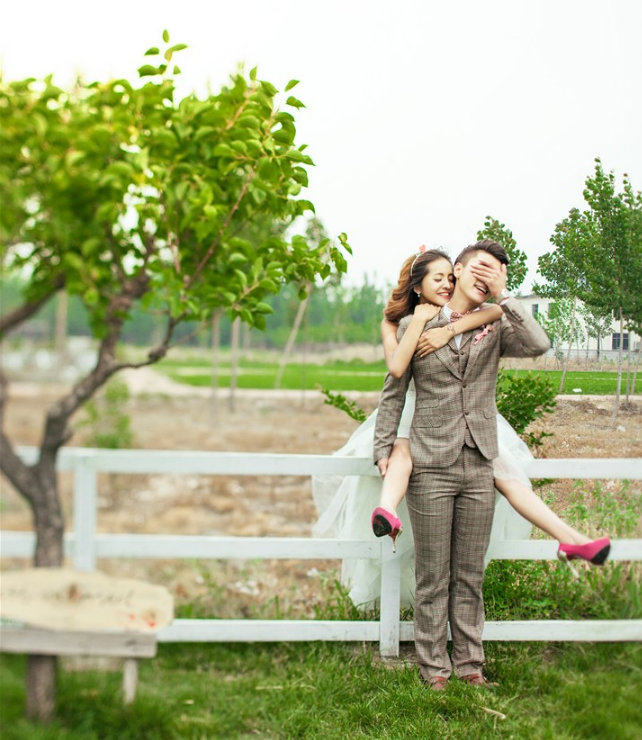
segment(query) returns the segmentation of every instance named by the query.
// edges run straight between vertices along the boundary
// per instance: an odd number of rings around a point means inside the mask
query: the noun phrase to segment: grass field
[[[314,389],[318,386],[334,391],[380,391],[386,374],[384,361],[370,363],[352,361],[321,364],[306,364],[296,363],[286,366],[281,385],[283,389]],[[565,377],[564,393],[582,395],[615,395],[617,382],[617,371],[569,371]],[[175,381],[195,386],[208,386],[212,385],[211,366],[205,361],[184,362],[176,360],[166,360],[155,367]],[[278,363],[240,361],[237,388],[269,389],[274,388],[278,370]],[[222,363],[218,372],[219,387],[229,387],[231,367],[229,363]],[[560,386],[561,371],[536,371],[547,377],[556,389]],[[522,375],[531,371],[519,370],[506,370],[510,374]],[[636,395],[642,394],[642,378],[637,385]],[[626,391],[624,379],[622,391]]]
[[[139,695],[133,705],[125,709],[120,701],[120,673],[61,673],[59,684],[59,720],[48,728],[36,728],[22,718],[24,659],[14,656],[2,659],[3,740],[233,740],[268,739],[347,740],[369,738],[392,740],[446,739],[583,740],[639,740],[642,723],[642,645],[488,644],[487,649],[487,674],[500,685],[492,692],[466,686],[454,680],[444,694],[429,693],[418,680],[416,668],[402,662],[387,665],[378,661],[374,647],[350,644],[304,643],[279,645],[162,645],[155,661],[142,661]]]

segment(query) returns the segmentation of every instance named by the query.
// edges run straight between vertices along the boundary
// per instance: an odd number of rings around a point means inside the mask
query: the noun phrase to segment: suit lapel
[[[471,342],[473,337],[476,332],[477,331],[471,331],[464,333],[461,340],[460,350],[467,346],[469,342]]]
[[[453,375],[459,379],[463,378],[462,377],[459,366],[459,351],[453,338],[449,343],[434,353],[437,359],[439,359],[442,363]]]
[[[481,328],[471,332],[469,341],[471,341],[468,363],[466,368],[465,375],[469,373],[470,369],[475,363],[485,347],[493,342],[494,338],[493,333],[500,330],[497,326],[493,331],[490,332],[476,343],[473,341],[473,337],[482,330]]]
[[[458,349],[455,340],[454,336],[447,345],[434,352],[435,357],[456,377],[461,380],[461,375],[459,365]],[[449,322],[445,317],[443,313],[440,313],[437,322],[433,328],[446,326]]]

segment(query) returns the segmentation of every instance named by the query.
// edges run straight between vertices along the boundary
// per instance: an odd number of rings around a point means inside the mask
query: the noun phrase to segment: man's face
[[[499,269],[502,266],[498,259],[484,251],[477,251],[471,255],[465,265],[458,263],[455,266],[454,271],[457,281],[456,286],[456,290],[460,292],[469,300],[476,305],[480,305],[489,299],[491,295],[486,284],[474,276],[471,270],[471,267],[481,262]]]

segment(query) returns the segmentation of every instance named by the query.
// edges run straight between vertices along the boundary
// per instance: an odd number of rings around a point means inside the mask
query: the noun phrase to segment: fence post
[[[380,607],[380,654],[385,657],[397,657],[399,653],[400,621],[400,555],[392,551],[391,543],[388,537],[383,537],[381,544],[381,584]]]
[[[74,461],[74,481],[73,488],[74,510],[74,532],[75,536],[74,551],[74,567],[80,571],[94,571],[96,565],[95,538],[97,515],[97,472],[93,465],[94,453],[79,455]]]

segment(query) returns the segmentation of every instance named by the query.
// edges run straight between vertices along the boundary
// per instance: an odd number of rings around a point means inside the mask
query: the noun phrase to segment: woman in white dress
[[[421,356],[441,348],[455,335],[479,328],[481,334],[492,330],[492,323],[501,317],[501,307],[488,305],[444,327],[423,331],[425,323],[434,317],[451,297],[454,285],[453,269],[448,257],[441,251],[424,249],[404,262],[398,282],[385,309],[381,329],[386,362],[392,376],[401,377],[415,353]],[[414,383],[410,383],[394,446],[383,478],[349,476],[344,478],[316,477],[313,482],[314,497],[320,516],[313,529],[316,536],[338,536],[349,539],[367,539],[373,531],[376,536],[391,535],[394,547],[408,517],[404,498],[412,468],[408,439],[415,403]],[[491,541],[528,538],[533,524],[559,541],[558,558],[565,560],[580,558],[600,566],[606,559],[610,549],[609,537],[592,541],[559,518],[533,491],[529,480],[523,471],[523,463],[533,458],[530,451],[504,418],[498,415],[498,437],[499,457],[492,462],[497,493]],[[350,586],[350,596],[357,606],[370,606],[378,600],[380,572],[378,562],[366,560],[347,560],[343,562],[342,582]],[[376,409],[336,454],[343,456],[372,457]],[[403,604],[412,604],[414,591],[414,543],[410,532],[399,540],[398,554],[401,560]],[[413,319],[399,344],[396,337],[398,322],[407,314],[413,314]]]

